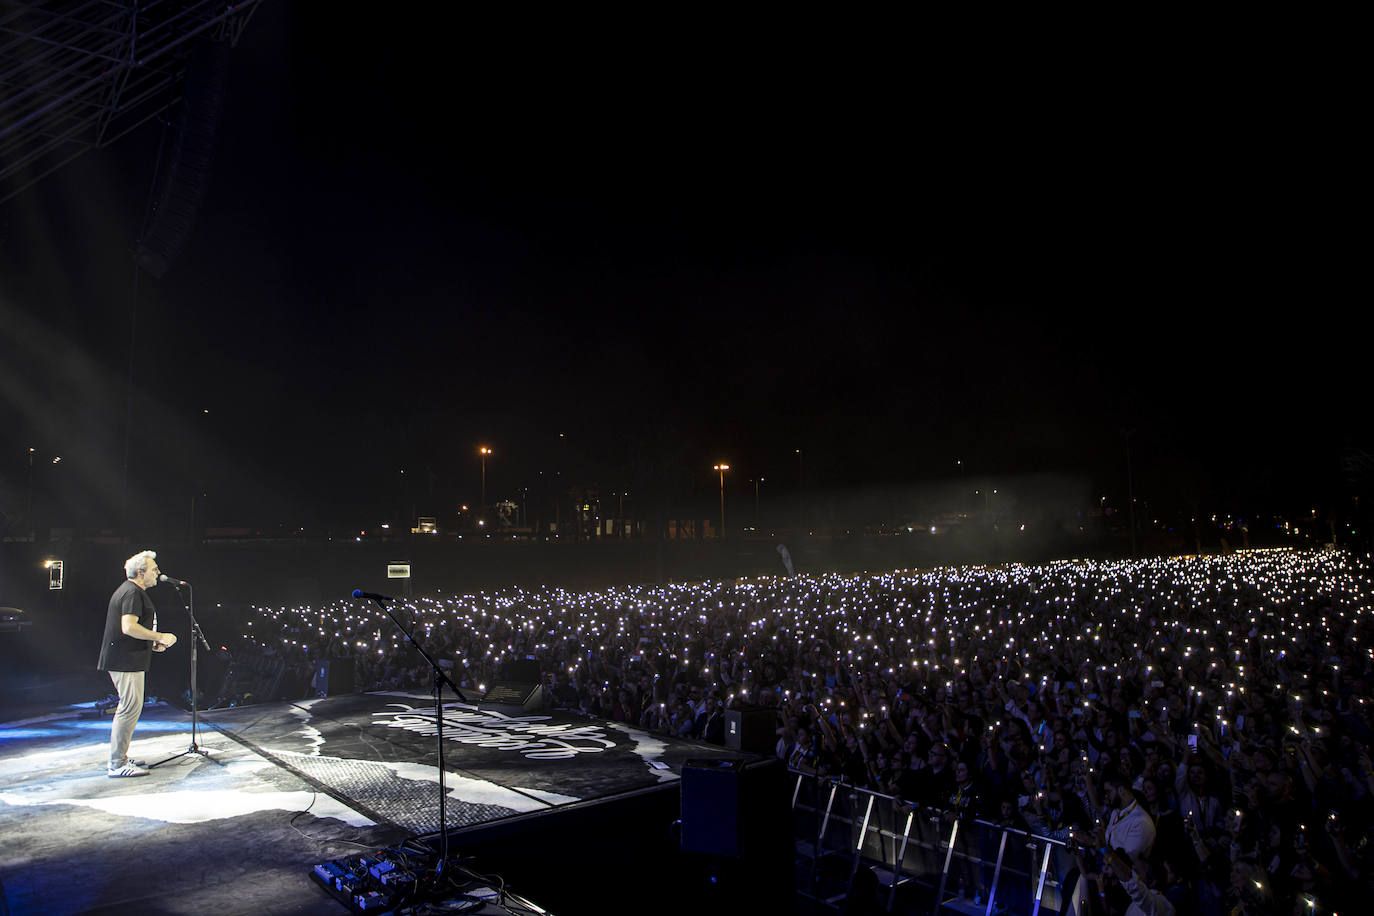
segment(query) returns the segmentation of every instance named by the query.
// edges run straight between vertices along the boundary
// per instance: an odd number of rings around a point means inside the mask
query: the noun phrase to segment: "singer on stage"
[[[133,732],[140,717],[145,695],[145,676],[153,651],[163,651],[176,643],[176,635],[156,631],[156,609],[146,590],[157,584],[159,572],[154,551],[145,550],[128,559],[125,564],[127,580],[117,588],[110,599],[105,630],[97,668],[109,673],[119,697],[119,703],[112,724],[108,773],[109,777],[132,777],[149,775],[140,761],[130,760],[127,754]]]

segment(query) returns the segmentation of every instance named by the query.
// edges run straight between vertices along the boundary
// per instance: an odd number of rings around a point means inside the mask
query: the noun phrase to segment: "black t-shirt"
[[[124,634],[122,628],[122,616],[127,615],[138,615],[140,625],[151,630],[154,626],[156,609],[149,595],[132,580],[126,580],[113,594],[110,600],[103,639],[97,668],[103,671],[145,671],[149,669],[153,643],[149,640],[137,639]]]

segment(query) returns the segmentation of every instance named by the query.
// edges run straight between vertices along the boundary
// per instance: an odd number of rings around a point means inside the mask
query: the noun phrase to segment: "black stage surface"
[[[594,800],[677,781],[683,761],[691,758],[741,756],[722,749],[655,736],[619,723],[585,719],[552,710],[533,714],[449,701],[444,705],[444,725],[448,827],[465,827],[581,801]],[[216,730],[380,824],[398,826],[417,834],[439,829],[435,715],[432,699],[408,694],[373,693],[302,701],[291,705],[217,710],[204,717]]]
[[[346,913],[346,909],[308,878],[312,865],[438,831],[438,785],[433,698],[407,693],[370,693],[203,712],[197,743],[212,753],[177,757],[138,779],[109,779],[105,774],[110,716],[87,702],[0,724],[0,879],[10,913]],[[499,872],[512,889],[555,913],[729,910],[710,901],[712,864],[678,851],[674,829],[682,764],[693,758],[751,758],[722,748],[656,736],[623,725],[550,710],[534,712],[449,701],[445,706],[446,815],[452,849],[473,857],[470,867],[485,873]],[[185,751],[191,744],[191,716],[180,708],[149,704],[135,733],[131,756],[154,763]],[[683,895],[699,885],[705,896],[691,906]]]

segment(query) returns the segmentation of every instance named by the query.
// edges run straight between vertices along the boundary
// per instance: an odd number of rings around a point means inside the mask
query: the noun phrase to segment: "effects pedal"
[[[354,902],[360,911],[370,911],[380,909],[388,905],[390,897],[386,896],[374,891],[369,891],[353,897]]]
[[[332,861],[328,861],[314,866],[314,872],[322,881],[331,886],[334,886],[337,880],[346,877],[347,873],[338,865]]]

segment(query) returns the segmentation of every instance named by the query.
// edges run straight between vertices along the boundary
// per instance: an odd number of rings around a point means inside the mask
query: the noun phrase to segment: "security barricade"
[[[833,906],[851,893],[861,868],[869,868],[877,878],[888,912],[892,911],[900,887],[915,884],[922,898],[930,899],[932,916],[955,911],[973,916],[1062,914],[1069,910],[1061,892],[1075,862],[1064,841],[972,818],[957,818],[937,809],[915,807],[886,794],[793,770],[792,816],[799,857],[809,860],[809,886],[799,892]],[[825,859],[844,861],[849,876],[842,894],[817,895],[818,870]]]

